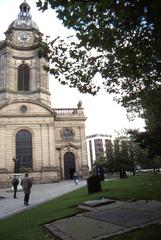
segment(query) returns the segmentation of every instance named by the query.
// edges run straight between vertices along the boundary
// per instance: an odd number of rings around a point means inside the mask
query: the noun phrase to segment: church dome
[[[39,29],[37,25],[32,19],[32,17],[30,13],[30,7],[28,3],[24,0],[24,1],[20,6],[20,11],[18,15],[18,18],[11,23],[8,29],[9,32],[12,29],[23,29],[30,30],[34,29],[38,31],[39,31]]]

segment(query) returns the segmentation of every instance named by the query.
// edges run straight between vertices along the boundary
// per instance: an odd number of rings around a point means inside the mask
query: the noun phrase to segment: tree
[[[47,69],[63,84],[67,84],[71,87],[76,87],[82,92],[88,92],[92,94],[96,94],[102,86],[108,93],[115,93],[115,99],[130,111],[144,112],[142,110],[146,109],[147,105],[145,106],[147,94],[154,90],[161,91],[160,87],[161,67],[161,20],[160,16],[161,8],[161,1],[157,0],[111,0],[107,1],[101,0],[53,0],[37,0],[38,9],[45,11],[49,6],[55,10],[59,19],[63,21],[64,26],[75,29],[78,41],[73,40],[66,42],[58,38],[47,43],[50,50],[47,56],[51,61],[51,68]],[[97,83],[92,80],[99,73],[102,77],[98,79]]]
[[[130,130],[129,132],[133,138],[136,143],[143,149],[147,151],[147,154],[149,158],[149,160],[152,164],[154,171],[155,174],[156,170],[158,164],[156,164],[158,161],[158,156],[161,156],[161,148],[160,150],[161,142],[161,128],[159,127],[157,128],[152,128],[152,130],[144,132],[139,132],[135,130]]]
[[[107,161],[107,159],[105,157],[103,151],[98,157],[95,162],[94,164],[95,168],[96,174],[100,179],[102,182],[104,179],[104,172]]]
[[[134,173],[132,174],[135,175],[135,173],[137,166],[143,167],[143,163],[146,164],[147,157],[146,152],[144,149],[143,151],[137,142],[136,143],[135,133],[134,135],[134,130],[123,129],[123,130],[117,133],[117,136],[114,142],[114,160],[115,170],[119,171],[120,172],[120,176],[121,178],[126,177],[126,171],[130,171]],[[135,130],[136,133],[138,131],[136,130]]]
[[[100,165],[105,166],[107,161],[106,157],[104,156],[104,152],[102,151],[95,161],[94,164],[95,165]]]
[[[137,132],[136,130],[127,130],[127,134],[128,144],[129,154],[130,164],[129,162],[130,169],[133,173],[134,176],[138,167],[144,168],[146,166],[147,169],[147,159],[148,161],[147,153],[146,151],[142,149],[136,141],[136,139],[134,135],[132,134],[134,131]]]
[[[142,104],[144,109],[144,117],[146,121],[146,128],[147,128],[149,132],[156,132],[157,134],[157,129],[161,127],[161,91],[160,89],[156,89],[154,90],[148,91],[147,90],[146,95]]]
[[[128,170],[129,166],[129,161],[128,144],[127,140],[123,135],[116,137],[114,141],[114,162],[115,170],[119,171],[120,175],[120,178],[123,178],[127,177],[126,172]]]

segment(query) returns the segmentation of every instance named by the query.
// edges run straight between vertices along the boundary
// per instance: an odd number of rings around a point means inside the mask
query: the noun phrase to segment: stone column
[[[54,129],[54,125],[52,124],[48,124],[48,134],[49,150],[49,166],[52,167],[57,167],[58,165],[57,161],[56,163],[55,148],[55,142]]]
[[[44,168],[48,168],[50,164],[50,162],[49,157],[50,159],[49,150],[49,143],[48,128],[47,124],[41,124],[41,135],[42,151],[42,167]]]
[[[0,128],[0,168],[1,172],[2,170],[4,171],[6,167],[5,165],[5,161],[6,157],[5,152],[6,148],[5,150],[5,128],[6,127],[2,126]]]

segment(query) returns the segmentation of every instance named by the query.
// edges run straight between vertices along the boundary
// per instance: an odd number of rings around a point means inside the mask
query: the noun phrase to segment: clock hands
[[[20,32],[18,36],[18,40],[22,42],[28,42],[30,39],[30,34],[27,32]]]

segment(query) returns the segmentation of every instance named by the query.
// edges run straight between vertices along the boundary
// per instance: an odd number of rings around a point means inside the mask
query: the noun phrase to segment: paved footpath
[[[64,194],[72,191],[77,189],[78,188],[86,185],[86,181],[81,180],[77,186],[76,186],[72,180],[68,180],[70,181],[63,181],[58,183],[42,184],[37,184],[33,185],[31,192],[30,199],[29,203],[31,203],[29,207],[24,206],[23,203],[24,195],[23,191],[18,191],[17,194],[17,199],[13,199],[13,191],[9,188],[4,188],[0,189],[0,219],[5,218],[11,215],[35,206],[42,203],[55,198]]]

